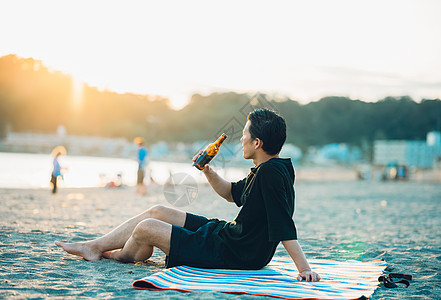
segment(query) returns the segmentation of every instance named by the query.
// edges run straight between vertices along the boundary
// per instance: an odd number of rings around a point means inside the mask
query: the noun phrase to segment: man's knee
[[[186,217],[186,213],[182,211],[176,209],[161,205],[155,205],[143,212],[142,217],[143,220],[151,218],[165,222],[171,224],[183,227],[185,223]]]
[[[134,239],[139,242],[145,242],[149,240],[155,233],[155,229],[157,228],[157,220],[150,218],[148,218],[138,223],[138,224],[135,228],[132,235],[133,239]]]
[[[168,208],[162,205],[155,205],[147,210],[148,214],[149,217],[152,218],[160,220],[163,220],[166,215],[166,211],[170,208]]]
[[[171,225],[159,220],[151,218],[149,218],[139,222],[132,234],[133,239],[139,246],[144,245],[155,246],[162,250],[165,254],[169,254],[172,227]]]

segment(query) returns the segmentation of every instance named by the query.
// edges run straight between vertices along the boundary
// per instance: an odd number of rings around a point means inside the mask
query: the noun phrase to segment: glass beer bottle
[[[217,153],[218,153],[220,145],[222,144],[227,137],[227,136],[224,132],[215,142],[207,146],[207,147],[199,156],[193,164],[197,169],[202,170],[203,170],[205,165],[210,162]]]

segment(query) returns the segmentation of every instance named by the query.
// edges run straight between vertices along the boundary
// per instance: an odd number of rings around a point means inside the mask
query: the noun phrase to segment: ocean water
[[[103,187],[108,183],[117,179],[117,175],[121,174],[123,185],[132,186],[136,185],[137,161],[133,159],[113,158],[82,156],[74,156],[68,155],[59,157],[59,161],[62,168],[63,180],[59,180],[60,187],[74,188],[89,187]],[[0,188],[45,188],[49,187],[50,175],[52,171],[52,157],[46,154],[4,153],[0,152]],[[171,174],[180,173],[184,173],[188,174],[198,182],[203,182],[205,179],[201,173],[192,166],[192,162],[182,163],[159,161],[150,161],[146,169],[149,175],[145,177],[147,184],[151,179],[160,184],[165,183],[169,178]],[[247,170],[238,168],[219,168],[219,172],[225,177],[230,179],[241,178],[246,175]]]
[[[165,200],[161,185],[149,185],[147,197],[136,196],[132,187],[117,189],[96,188],[86,189],[61,189],[58,195],[51,196],[48,189],[0,189],[0,298],[11,299],[115,299],[265,299],[266,297],[217,293],[183,293],[172,291],[140,291],[132,288],[131,282],[163,269],[164,254],[157,250],[148,263],[124,264],[108,260],[89,262],[65,253],[53,245],[54,240],[69,241],[80,241],[94,238],[111,230],[115,225],[155,204],[171,205]],[[441,292],[441,185],[432,183],[339,181],[329,182],[305,181],[299,179],[296,183],[296,207],[295,218],[300,242],[307,257],[339,260],[354,259],[365,261],[384,259],[388,264],[387,271],[410,274],[414,277],[409,288],[400,287],[395,289],[378,287],[371,299],[438,299]],[[237,207],[221,199],[206,185],[199,184],[197,198],[189,205],[180,209],[219,218],[232,219],[238,211]],[[276,256],[287,256],[285,250],[279,246]]]

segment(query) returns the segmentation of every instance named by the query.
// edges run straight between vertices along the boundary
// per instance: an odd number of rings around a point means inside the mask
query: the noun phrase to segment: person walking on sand
[[[137,193],[143,195],[147,194],[146,193],[146,187],[144,182],[145,174],[145,170],[147,163],[147,158],[148,152],[144,145],[144,139],[140,137],[138,137],[134,139],[134,141],[138,146],[137,155],[138,166],[137,175]]]
[[[228,182],[222,178],[207,164],[202,171],[213,189],[228,202],[234,203],[241,208],[234,221],[212,219],[168,207],[157,205],[126,221],[105,235],[90,241],[72,243],[54,242],[72,255],[80,256],[87,260],[112,259],[123,262],[144,261],[151,257],[156,246],[166,254],[166,268],[181,265],[206,268],[249,269],[260,269],[270,262],[275,253],[277,246],[281,242],[299,270],[298,280],[315,281],[320,280],[320,276],[312,270],[297,239],[297,233],[293,218],[295,193],[294,188],[295,173],[290,158],[279,158],[279,153],[286,139],[286,124],[284,119],[272,110],[260,109],[249,113],[241,140],[244,159],[252,159],[255,166],[251,170],[247,177],[237,182]],[[201,152],[192,159],[196,160]]]

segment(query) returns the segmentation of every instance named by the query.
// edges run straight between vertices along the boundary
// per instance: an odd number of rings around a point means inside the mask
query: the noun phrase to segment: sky
[[[266,93],[281,98],[289,97],[302,103],[316,101],[325,96],[345,96],[366,101],[376,101],[388,96],[410,96],[418,101],[424,98],[441,98],[441,0],[347,0],[229,1],[164,0],[160,1],[64,0],[46,1],[0,0],[0,56],[11,54],[40,60],[48,67],[71,74],[79,82],[120,93],[128,92],[163,96],[169,98],[175,108],[182,108],[194,93],[206,95],[213,92]]]

